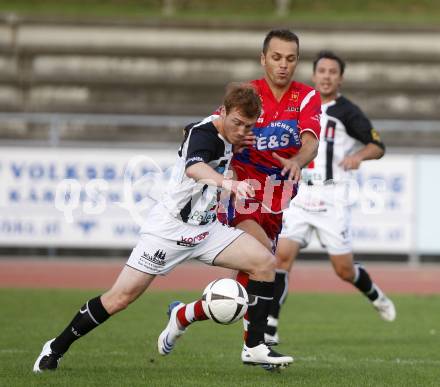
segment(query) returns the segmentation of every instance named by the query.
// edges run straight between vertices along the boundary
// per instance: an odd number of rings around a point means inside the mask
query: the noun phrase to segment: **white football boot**
[[[158,350],[160,354],[164,356],[169,354],[173,349],[177,340],[185,331],[185,329],[182,330],[179,326],[177,319],[177,312],[186,304],[176,301],[169,305],[167,313],[169,317],[169,321],[165,329],[161,333],[158,338]]]
[[[275,351],[265,344],[260,344],[257,346],[252,348],[248,347],[244,343],[243,349],[241,355],[242,362],[246,365],[259,365],[268,370],[279,368],[284,368],[293,362],[293,358],[290,356],[283,355]]]
[[[33,371],[35,373],[40,373],[44,371],[57,369],[59,362],[62,357],[62,355],[55,354],[51,349],[50,345],[56,338],[50,340],[45,343],[41,352],[34,364]]]
[[[381,318],[386,321],[391,322],[395,320],[396,318],[396,311],[395,307],[393,303],[380,289],[376,287],[377,292],[378,290],[379,297],[371,303],[378,312]]]

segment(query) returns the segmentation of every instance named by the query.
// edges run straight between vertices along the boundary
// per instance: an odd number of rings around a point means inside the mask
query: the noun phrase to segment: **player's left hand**
[[[256,141],[256,136],[253,134],[249,134],[244,137],[240,144],[236,145],[234,145],[233,152],[236,153],[240,153],[245,149],[249,147],[253,147],[255,145]]]
[[[339,164],[339,166],[343,168],[345,170],[355,170],[359,168],[362,161],[362,160],[359,156],[355,155],[347,155]]]
[[[275,159],[276,159],[282,164],[283,168],[281,172],[282,177],[283,176],[287,176],[285,175],[288,174],[288,179],[294,181],[292,182],[296,183],[300,180],[301,174],[301,167],[299,163],[294,159],[296,158],[284,158],[273,152],[272,154]]]

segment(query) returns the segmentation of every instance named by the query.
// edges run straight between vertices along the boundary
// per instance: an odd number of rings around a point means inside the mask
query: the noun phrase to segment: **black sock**
[[[278,319],[280,311],[281,305],[284,304],[288,294],[288,283],[289,279],[288,276],[288,272],[283,270],[277,270],[275,278],[274,287],[274,296],[273,301],[271,304],[269,315],[273,317]]]
[[[277,319],[279,318],[280,310],[286,299],[288,294],[288,272],[284,270],[277,270],[275,278],[274,287],[274,297],[271,303],[269,311],[269,315]],[[266,333],[272,335],[276,335],[277,327],[267,325]]]
[[[374,284],[371,279],[367,271],[358,262],[354,264],[356,273],[355,279],[353,283],[362,293],[372,301],[376,300],[379,295]]]
[[[274,286],[274,282],[268,282],[249,280],[247,287],[247,291],[251,300],[248,309],[248,317],[249,323],[246,338],[246,345],[249,347],[254,347],[264,342],[264,334],[267,324],[267,319],[270,306],[273,299]]]
[[[101,300],[100,296],[99,296],[90,300],[85,304],[81,308],[70,323],[65,329],[51,344],[51,349],[58,354],[64,354],[69,348],[72,343],[89,332],[108,319],[110,316],[103,306]]]

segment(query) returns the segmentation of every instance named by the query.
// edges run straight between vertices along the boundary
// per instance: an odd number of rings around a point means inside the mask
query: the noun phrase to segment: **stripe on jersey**
[[[336,121],[328,119],[325,131],[325,140],[327,145],[326,150],[326,180],[330,180],[333,179],[333,168],[334,146],[334,140],[336,128]]]
[[[273,167],[269,167],[261,164],[253,160],[251,160],[249,151],[246,150],[241,153],[234,155],[234,158],[238,161],[244,164],[249,164],[253,167],[258,171],[265,174],[265,175],[270,176],[275,175],[276,180],[284,180],[288,177],[281,175],[282,168]],[[269,157],[273,156],[269,155]],[[235,168],[238,166],[234,166]]]
[[[300,113],[303,109],[314,95],[315,95],[316,91],[315,90],[311,90],[306,96],[301,103],[300,108]]]
[[[183,222],[187,223],[192,209],[192,205],[193,201],[195,203],[201,198],[208,187],[208,185],[204,185],[201,191],[193,195],[180,212],[180,217]],[[206,222],[201,222],[200,225],[202,225],[206,224]]]

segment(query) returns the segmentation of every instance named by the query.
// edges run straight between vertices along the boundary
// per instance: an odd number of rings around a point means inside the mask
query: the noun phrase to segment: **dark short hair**
[[[235,108],[248,118],[254,118],[259,116],[261,112],[261,101],[259,96],[255,88],[252,84],[248,83],[229,83],[226,89],[226,94],[225,94],[223,103],[227,115],[230,111]]]
[[[316,56],[313,62],[313,72],[315,73],[317,65],[319,61],[320,60],[324,58],[334,60],[338,62],[340,70],[340,74],[343,75],[345,70],[346,65],[343,59],[337,55],[332,51],[328,50],[321,50]]]
[[[263,43],[263,48],[262,50],[264,55],[267,53],[270,42],[273,38],[277,38],[284,41],[291,42],[295,42],[297,46],[299,53],[299,39],[297,35],[291,31],[286,29],[274,29],[269,32],[266,36]]]

